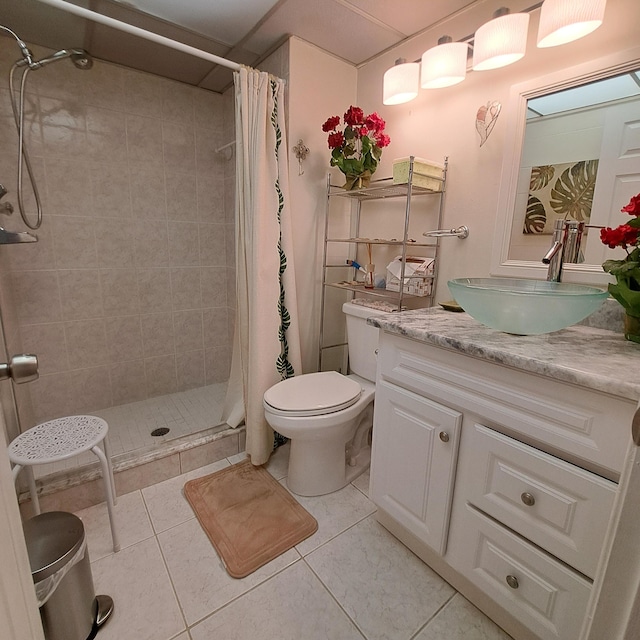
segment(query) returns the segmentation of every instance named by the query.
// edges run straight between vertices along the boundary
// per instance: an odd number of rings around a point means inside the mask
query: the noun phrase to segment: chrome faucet
[[[542,259],[543,263],[548,265],[547,281],[561,282],[563,263],[576,263],[581,262],[581,258],[580,247],[585,225],[583,222],[559,219],[555,221],[551,247]]]

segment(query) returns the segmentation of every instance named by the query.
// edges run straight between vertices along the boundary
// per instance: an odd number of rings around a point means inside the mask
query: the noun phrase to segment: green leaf
[[[546,212],[543,204],[537,197],[530,195],[528,199],[527,207],[525,215],[523,233],[528,234],[538,234],[543,233],[546,222]]]
[[[555,184],[551,192],[550,205],[556,213],[565,217],[580,221],[589,220],[590,217],[598,165],[598,160],[592,160],[578,162],[565,170]]]
[[[609,284],[608,289],[610,293],[627,311],[631,312],[631,315],[640,316],[640,290],[634,290],[630,289],[625,282],[619,281],[614,284]]]

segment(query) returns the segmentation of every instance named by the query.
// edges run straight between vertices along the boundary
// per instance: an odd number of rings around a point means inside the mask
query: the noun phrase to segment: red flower
[[[365,125],[371,130],[375,133],[380,133],[384,130],[386,123],[378,114],[374,112],[366,117],[365,121]]]
[[[380,133],[375,136],[376,145],[381,148],[388,146],[390,143],[390,137],[384,133]]]
[[[344,136],[342,132],[337,132],[329,134],[328,139],[328,146],[332,149],[341,147],[344,144],[345,140]]]
[[[356,135],[361,138],[368,135],[369,131],[366,125],[363,125],[356,131]]]
[[[626,212],[631,215],[640,216],[640,194],[632,197],[628,205],[627,205],[621,209],[622,212]]]
[[[602,243],[613,249],[619,246],[625,248],[630,245],[634,245],[638,241],[638,237],[640,230],[632,228],[631,225],[621,225],[614,229],[607,227],[600,230],[600,238]]]
[[[344,121],[347,125],[352,126],[359,125],[364,123],[364,113],[362,109],[358,107],[350,106],[346,113],[344,115]]]
[[[322,130],[325,132],[334,131],[340,123],[340,116],[334,116],[329,118],[328,118],[326,122],[322,125]]]

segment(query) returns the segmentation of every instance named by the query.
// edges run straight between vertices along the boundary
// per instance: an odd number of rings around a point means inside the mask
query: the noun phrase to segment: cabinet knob
[[[517,577],[513,575],[507,575],[506,577],[506,581],[509,587],[513,589],[517,589],[519,587],[519,583]]]
[[[531,493],[525,492],[521,494],[521,499],[523,503],[527,506],[533,506],[535,503],[535,498]]]
[[[439,434],[439,437],[441,441],[445,443],[449,442],[450,436],[449,438],[449,434],[443,431],[442,430]]]

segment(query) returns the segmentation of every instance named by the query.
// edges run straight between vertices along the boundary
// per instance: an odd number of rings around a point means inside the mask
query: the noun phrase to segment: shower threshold
[[[244,439],[240,440],[240,433],[244,434],[244,428],[233,429],[221,421],[222,405],[226,390],[226,382],[187,390],[112,407],[90,413],[106,420],[109,425],[109,446],[115,474],[179,454],[180,469],[186,459],[192,464],[197,452],[186,453],[208,444],[211,451],[232,450],[244,444]],[[92,453],[88,452],[53,464],[38,465],[33,468],[36,477],[40,496],[50,494],[100,478],[100,470]],[[234,436],[236,441],[220,442],[217,446],[210,444]],[[207,460],[204,453],[200,457],[206,460],[205,464],[216,460]]]

